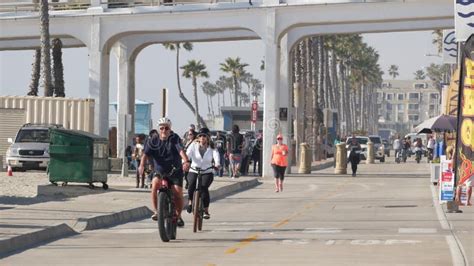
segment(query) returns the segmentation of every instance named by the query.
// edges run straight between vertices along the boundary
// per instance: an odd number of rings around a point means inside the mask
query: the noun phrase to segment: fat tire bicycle
[[[204,209],[203,199],[202,198],[201,194],[202,173],[210,169],[216,169],[214,168],[216,167],[212,166],[206,169],[202,169],[198,167],[196,168],[191,167],[191,169],[197,171],[197,176],[195,185],[195,189],[192,200],[193,225],[193,232],[195,233],[202,230],[203,220],[205,210]]]
[[[159,185],[157,198],[158,214],[157,220],[159,232],[160,237],[163,242],[168,242],[172,240],[176,239],[177,233],[177,220],[176,209],[174,201],[174,196],[173,192],[170,187],[169,183],[169,179],[174,173],[176,169],[174,167],[170,173],[159,176],[158,174],[159,181]]]

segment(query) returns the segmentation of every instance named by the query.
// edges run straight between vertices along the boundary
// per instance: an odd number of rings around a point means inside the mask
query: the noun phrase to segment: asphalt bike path
[[[177,240],[166,243],[160,241],[156,222],[145,219],[105,229],[88,231],[40,246],[6,258],[1,263],[20,265],[35,262],[47,265],[60,265],[66,262],[70,265],[88,264],[93,265],[127,264],[146,265],[326,265],[467,265],[473,262],[472,246],[474,233],[471,208],[466,208],[464,213],[458,216],[447,215],[446,221],[452,228],[445,228],[436,209],[429,177],[429,168],[427,164],[418,164],[414,162],[398,165],[391,161],[384,164],[360,165],[358,177],[334,175],[332,167],[309,175],[291,175],[286,178],[283,192],[275,194],[273,180],[264,179],[262,185],[211,203],[211,220],[205,220],[202,232],[192,233],[191,215],[184,213],[185,228],[178,230]]]

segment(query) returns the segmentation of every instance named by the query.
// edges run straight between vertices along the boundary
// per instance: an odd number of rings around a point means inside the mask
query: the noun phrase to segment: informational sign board
[[[252,104],[252,115],[251,119],[252,123],[256,123],[257,119],[258,109],[258,103],[257,101],[253,101]]]
[[[446,156],[441,156],[440,168],[439,189],[440,203],[442,203],[448,201],[452,201],[454,198],[454,175],[452,167],[452,161],[450,160],[446,160]]]
[[[458,55],[458,49],[454,30],[444,30],[443,33],[443,42],[442,46],[443,50],[443,63],[448,64],[456,64]]]
[[[474,31],[474,0],[455,0],[455,26],[456,38],[457,42],[466,41],[469,37]]]

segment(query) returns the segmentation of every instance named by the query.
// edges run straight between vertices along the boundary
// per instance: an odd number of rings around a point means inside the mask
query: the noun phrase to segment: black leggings
[[[213,173],[208,173],[206,174],[202,174],[201,189],[201,196],[203,200],[204,209],[205,208],[209,207],[210,201],[209,188],[213,181],[214,177]],[[190,200],[192,200],[194,192],[195,192],[197,179],[197,173],[191,172],[189,172],[187,176],[189,186],[188,189],[188,196]]]
[[[278,179],[284,180],[284,176],[286,168],[285,166],[280,166],[273,164],[272,163],[272,167],[274,171],[274,177],[276,178],[280,178]]]
[[[354,163],[351,163],[352,173],[355,174],[356,174],[357,170],[358,164]]]

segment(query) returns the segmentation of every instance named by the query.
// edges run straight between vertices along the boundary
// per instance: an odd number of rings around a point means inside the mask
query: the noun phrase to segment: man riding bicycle
[[[158,123],[159,131],[158,135],[150,136],[150,139],[146,142],[143,153],[139,170],[140,175],[143,175],[145,164],[150,158],[153,159],[155,173],[152,182],[151,194],[153,210],[154,212],[151,218],[157,221],[157,191],[159,188],[159,176],[173,172],[169,179],[174,196],[176,209],[176,213],[178,218],[177,222],[177,226],[182,227],[184,226],[184,222],[181,217],[181,213],[184,199],[183,198],[183,171],[189,171],[190,164],[189,160],[182,147],[180,137],[171,130],[171,122],[169,118],[164,117],[159,119]]]

